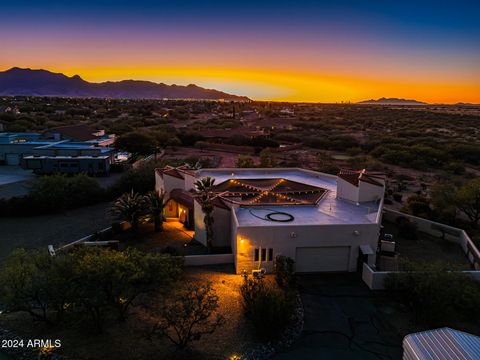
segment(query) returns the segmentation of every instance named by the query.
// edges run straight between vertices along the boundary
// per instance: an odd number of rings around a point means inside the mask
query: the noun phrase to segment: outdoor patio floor
[[[179,253],[183,255],[186,247],[198,247],[204,249],[202,245],[193,246],[192,242],[194,234],[194,231],[188,230],[176,219],[167,219],[163,224],[163,231],[159,232],[154,232],[154,226],[152,223],[142,224],[136,233],[130,231],[116,236],[116,238],[121,241],[122,247],[134,247],[140,250],[155,252],[160,252],[164,250],[168,247],[176,249]]]
[[[399,235],[399,229],[396,224],[388,222],[383,223],[385,233],[393,234],[396,245],[396,250],[397,254],[395,257],[383,256],[378,258],[377,262],[378,270],[393,271],[401,269],[402,260],[407,260],[421,262],[442,262],[451,265],[452,269],[465,270],[471,270],[471,266],[462,249],[458,244],[420,232],[416,240],[403,237]]]

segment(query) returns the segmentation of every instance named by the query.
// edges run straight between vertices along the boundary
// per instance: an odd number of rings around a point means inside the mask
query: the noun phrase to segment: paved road
[[[299,278],[300,291],[305,311],[305,320],[304,329],[298,342],[289,350],[276,356],[276,360],[291,359],[299,360],[308,359],[333,359],[338,360],[377,359],[401,359],[401,338],[391,330],[384,320],[387,315],[387,309],[383,309],[374,298],[372,293],[363,283],[357,274],[327,274],[323,275],[304,275]]]
[[[29,190],[28,187],[29,183],[35,176],[31,170],[24,170],[19,166],[0,166],[0,198],[9,198],[15,196],[22,196],[27,194]]]

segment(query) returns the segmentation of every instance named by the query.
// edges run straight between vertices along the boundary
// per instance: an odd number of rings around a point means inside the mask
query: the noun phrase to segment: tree
[[[213,215],[214,207],[213,202],[214,194],[213,190],[215,179],[211,177],[203,177],[195,182],[195,187],[198,192],[202,210],[204,214],[204,221],[206,232],[207,247],[210,253],[212,249],[213,233],[213,228],[214,220]]]
[[[421,195],[414,194],[407,199],[407,203],[404,209],[408,213],[420,217],[429,218],[431,214],[430,201],[429,199]]]
[[[387,292],[394,296],[397,300],[406,305],[413,314],[415,323],[423,323],[431,327],[449,326],[450,321],[458,321],[459,317],[474,318],[480,316],[480,284],[460,271],[453,271],[451,264],[404,261],[403,265],[404,271],[390,273],[385,280],[385,285]]]
[[[266,341],[273,340],[279,337],[292,320],[294,307],[293,297],[291,292],[284,292],[265,285],[263,279],[252,279],[245,275],[244,281],[240,288],[241,296],[242,294],[244,308],[246,315],[254,327],[257,337]]]
[[[153,217],[154,223],[155,232],[161,232],[163,223],[163,211],[166,205],[165,194],[163,190],[161,192],[151,191],[145,195],[145,202],[147,206],[149,214]]]
[[[466,215],[469,219],[473,225],[477,226],[480,220],[480,179],[475,179],[460,188],[455,195],[455,203],[458,209]]]
[[[288,287],[290,288],[295,286],[296,281],[294,267],[295,262],[292,258],[285,256],[280,255],[275,258],[274,269],[276,283],[281,287]]]
[[[276,160],[270,148],[266,148],[260,152],[260,167],[265,168],[272,168],[276,166],[277,164]]]
[[[76,313],[90,319],[96,331],[101,332],[107,319],[114,317],[118,320],[126,319],[134,302],[140,295],[169,286],[179,278],[182,272],[182,258],[143,252],[130,249],[122,252],[99,248],[84,247],[58,253],[52,257],[47,251],[18,249],[3,264],[0,274],[0,301],[7,310],[13,312],[28,312],[34,320],[40,320],[52,324],[64,321],[66,313]]]
[[[433,208],[440,220],[448,220],[450,221],[455,219],[457,215],[457,209],[455,203],[455,195],[456,191],[455,187],[451,184],[445,183],[437,183],[432,186],[430,190],[430,195],[431,201]]]
[[[252,157],[240,155],[241,156],[238,156],[236,163],[236,167],[239,168],[251,168],[255,167],[254,161]]]
[[[144,199],[141,195],[137,193],[132,190],[130,193],[126,193],[119,197],[115,202],[112,209],[112,213],[117,216],[118,219],[126,221],[130,223],[134,232],[138,229],[140,217],[144,212],[145,207],[145,203]]]
[[[166,337],[180,349],[186,348],[190,342],[200,340],[203,335],[213,333],[218,327],[224,323],[224,319],[220,314],[214,315],[218,307],[218,301],[219,299],[210,283],[198,285],[193,283],[189,283],[183,288],[175,292],[172,298],[167,300],[160,310],[161,320],[154,327],[151,332],[151,335],[158,335]]]
[[[118,137],[115,142],[115,147],[119,149],[127,151],[131,153],[142,155],[148,155],[153,153],[157,147],[158,143],[155,137],[147,133],[139,131],[135,131],[124,134]]]

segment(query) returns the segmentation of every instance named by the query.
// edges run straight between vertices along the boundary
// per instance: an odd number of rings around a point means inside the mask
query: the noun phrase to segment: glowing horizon
[[[407,3],[396,5],[373,1],[367,5],[345,0],[333,4],[323,1],[298,1],[294,3],[265,1],[260,5],[248,1],[237,4],[208,0],[201,3],[185,1],[180,7],[175,4],[140,0],[136,2],[99,0],[65,4],[59,1],[49,1],[50,6],[40,6],[33,1],[5,4],[0,15],[0,69],[18,67],[39,68],[68,75],[78,75],[90,82],[114,81],[130,79],[185,85],[190,83],[248,97],[254,100],[305,102],[355,102],[383,97],[395,97],[435,103],[480,102],[480,26],[475,17],[475,6],[461,1],[432,8],[429,4]],[[415,13],[408,7],[415,5]]]

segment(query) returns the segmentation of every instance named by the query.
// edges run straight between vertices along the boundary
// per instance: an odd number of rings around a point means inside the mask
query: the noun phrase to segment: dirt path
[[[112,221],[112,217],[109,213],[111,203],[102,203],[77,209],[58,214],[20,218],[0,218],[0,262],[14,249],[18,247],[37,247],[70,242],[110,225]]]

